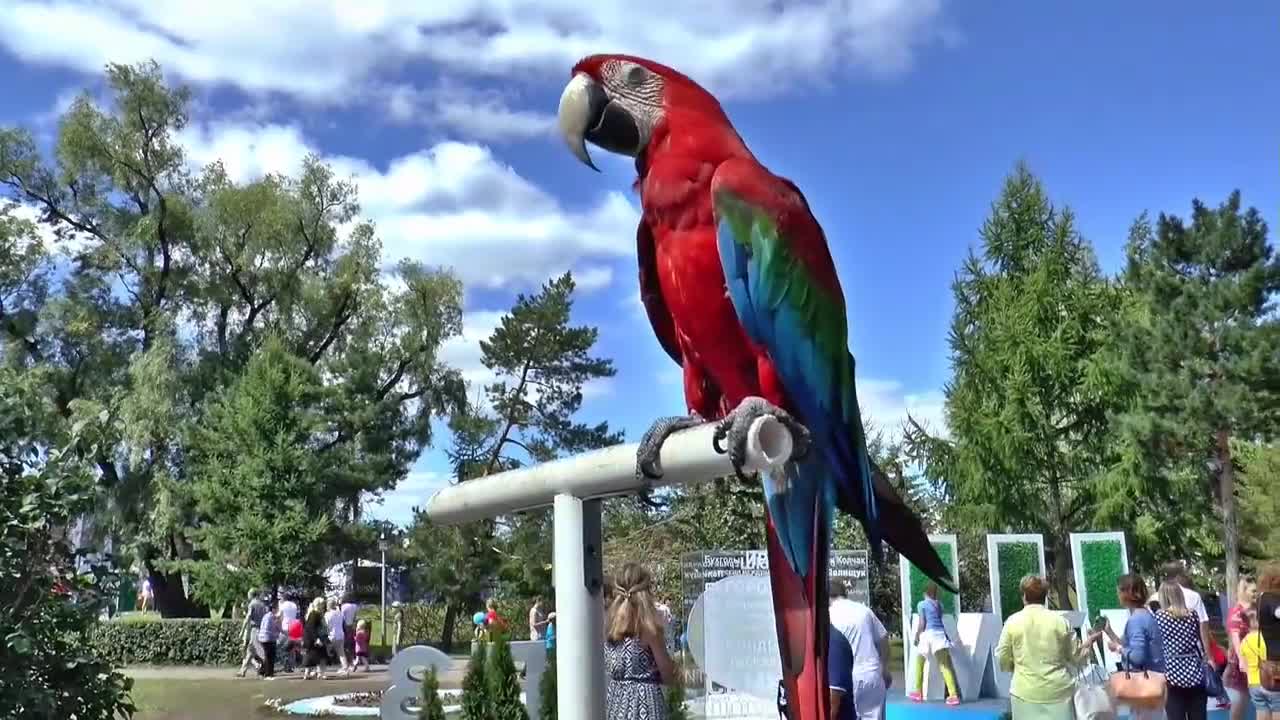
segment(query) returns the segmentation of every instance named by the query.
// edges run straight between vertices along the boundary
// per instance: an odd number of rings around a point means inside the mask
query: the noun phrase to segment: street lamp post
[[[379,542],[379,548],[381,552],[381,645],[386,646],[386,554],[388,547],[388,539],[384,530],[380,535]]]

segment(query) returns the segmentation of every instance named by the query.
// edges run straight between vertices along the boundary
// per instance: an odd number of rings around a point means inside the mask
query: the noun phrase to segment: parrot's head
[[[712,123],[728,123],[723,110],[713,95],[683,74],[667,66],[639,57],[615,54],[590,56],[578,62],[571,71],[571,79],[561,95],[558,114],[559,127],[571,152],[586,165],[597,170],[586,148],[586,141],[610,152],[636,157],[644,153],[657,128],[676,119],[698,119]]]

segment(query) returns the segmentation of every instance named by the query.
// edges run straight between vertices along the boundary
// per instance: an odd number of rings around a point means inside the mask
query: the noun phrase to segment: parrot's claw
[[[695,413],[688,416],[678,416],[661,418],[654,422],[641,439],[637,454],[636,479],[658,480],[663,477],[660,455],[662,446],[668,437],[675,432],[700,425],[706,422],[703,418]]]
[[[729,455],[737,477],[744,482],[752,482],[743,470],[746,459],[747,440],[750,427],[755,420],[766,415],[772,416],[784,425],[791,434],[793,445],[790,461],[802,461],[807,456],[811,445],[810,431],[788,413],[760,397],[747,397],[717,425],[713,437],[713,447],[719,453]]]

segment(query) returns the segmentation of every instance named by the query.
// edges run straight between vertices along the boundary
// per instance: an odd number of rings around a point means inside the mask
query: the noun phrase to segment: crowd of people
[[[1218,696],[1220,709],[1230,708],[1233,720],[1242,720],[1247,703],[1254,707],[1258,720],[1280,720],[1280,563],[1265,567],[1256,580],[1242,579],[1225,623],[1230,647],[1222,648],[1214,640],[1203,598],[1193,589],[1181,562],[1164,566],[1154,594],[1140,575],[1127,574],[1117,580],[1117,598],[1129,615],[1120,635],[1102,618],[1079,635],[1061,614],[1048,609],[1049,584],[1044,577],[1028,576],[1020,584],[1024,606],[1006,620],[994,653],[1000,667],[1011,674],[1011,709],[1014,720],[1080,720],[1074,703],[1085,673],[1104,639],[1123,662],[1108,678],[1107,703],[1127,706],[1134,720],[1206,720],[1208,704]],[[605,663],[608,676],[606,720],[667,717],[663,686],[677,682],[678,671],[670,650],[670,612],[660,613],[649,571],[631,562],[606,584]],[[883,720],[892,676],[889,669],[889,634],[870,608],[849,598],[843,582],[830,582],[830,623],[827,672],[832,715],[835,720]],[[910,639],[915,651],[914,682],[908,698],[921,703],[925,660],[930,657],[942,674],[948,706],[961,702],[950,654],[952,643],[945,626],[937,586],[930,584],[915,609],[917,620]],[[537,623],[538,611],[530,610],[530,627]],[[787,701],[780,689],[780,712]]]
[[[1111,650],[1123,659],[1109,679],[1108,695],[1113,703],[1127,706],[1135,720],[1205,720],[1211,699],[1218,698],[1218,708],[1229,708],[1234,720],[1243,719],[1246,701],[1254,707],[1258,720],[1280,720],[1280,564],[1264,567],[1256,584],[1250,578],[1239,581],[1236,605],[1228,612],[1227,631],[1230,647],[1224,650],[1213,639],[1203,598],[1192,588],[1184,565],[1174,562],[1164,566],[1156,593],[1150,595],[1145,580],[1137,574],[1122,575],[1117,584],[1117,598],[1129,614],[1120,636],[1103,619],[1080,641],[1062,616],[1045,610],[1046,586],[1042,578],[1028,577],[1021,584],[1024,607],[1007,620],[996,651],[1001,668],[1014,674],[1010,690],[1013,720],[1069,720],[1077,715],[1074,704],[1082,662],[1087,662],[1093,645],[1105,636]]]
[[[1243,720],[1246,705],[1253,705],[1259,720],[1280,720],[1280,563],[1264,567],[1257,580],[1242,578],[1226,620],[1228,648],[1219,647],[1211,633],[1204,599],[1192,587],[1182,563],[1166,564],[1154,594],[1140,575],[1126,574],[1117,581],[1117,599],[1129,614],[1119,635],[1101,618],[1079,636],[1061,614],[1048,609],[1049,584],[1043,577],[1027,576],[1020,586],[1024,606],[1006,620],[994,653],[1000,668],[1012,674],[1010,691],[1013,720],[1078,720],[1075,704],[1081,675],[1103,640],[1123,661],[1110,678],[1111,702],[1128,706],[1135,720],[1206,720],[1208,702],[1219,696],[1219,708],[1230,708],[1232,720]],[[639,717],[661,720],[667,716],[664,687],[681,681],[674,655],[674,617],[669,606],[655,594],[652,575],[643,565],[628,562],[605,585],[604,665],[608,675],[606,720],[628,720]],[[357,620],[357,603],[318,596],[302,612],[292,599],[275,600],[272,593],[251,592],[243,626],[244,658],[238,674],[243,677],[253,666],[262,677],[274,677],[278,657],[288,673],[301,665],[304,678],[323,678],[330,665],[345,675],[369,666],[369,623]],[[834,720],[883,720],[891,680],[888,630],[867,605],[852,600],[843,581],[829,583],[830,623],[827,674]],[[930,583],[915,610],[917,618],[910,640],[915,654],[909,699],[921,703],[926,658],[932,660],[942,674],[948,706],[961,703],[937,586]],[[544,641],[549,651],[555,648],[556,612],[540,598],[535,598],[527,617],[528,639]],[[510,625],[492,599],[474,618],[477,640],[510,635]],[[787,702],[780,689],[780,711]]]
[[[251,668],[256,668],[258,676],[269,679],[275,677],[277,660],[283,661],[283,672],[291,673],[301,666],[303,679],[323,679],[329,666],[336,666],[341,674],[348,675],[362,668],[367,672],[371,670],[369,655],[370,629],[368,620],[357,620],[358,605],[352,598],[340,603],[337,598],[315,597],[301,614],[298,602],[290,598],[277,600],[275,594],[268,591],[250,591],[242,626],[243,659],[237,675],[243,678]]]

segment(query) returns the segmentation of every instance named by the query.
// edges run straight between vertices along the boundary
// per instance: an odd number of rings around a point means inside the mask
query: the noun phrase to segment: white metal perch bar
[[[600,499],[639,491],[650,485],[635,475],[638,444],[628,444],[477,479],[439,490],[427,503],[426,514],[434,524],[455,525],[549,505],[553,506],[554,538],[553,569],[556,605],[557,683],[558,716],[565,720],[596,720],[604,716],[603,627],[601,594],[602,554]],[[729,455],[717,453],[713,446],[714,422],[672,434],[661,448],[662,479],[652,484],[662,486],[697,483],[734,473]],[[744,466],[751,471],[787,463],[794,447],[790,431],[777,419],[768,415],[757,418],[749,428]],[[529,708],[531,717],[536,717],[537,708]]]

